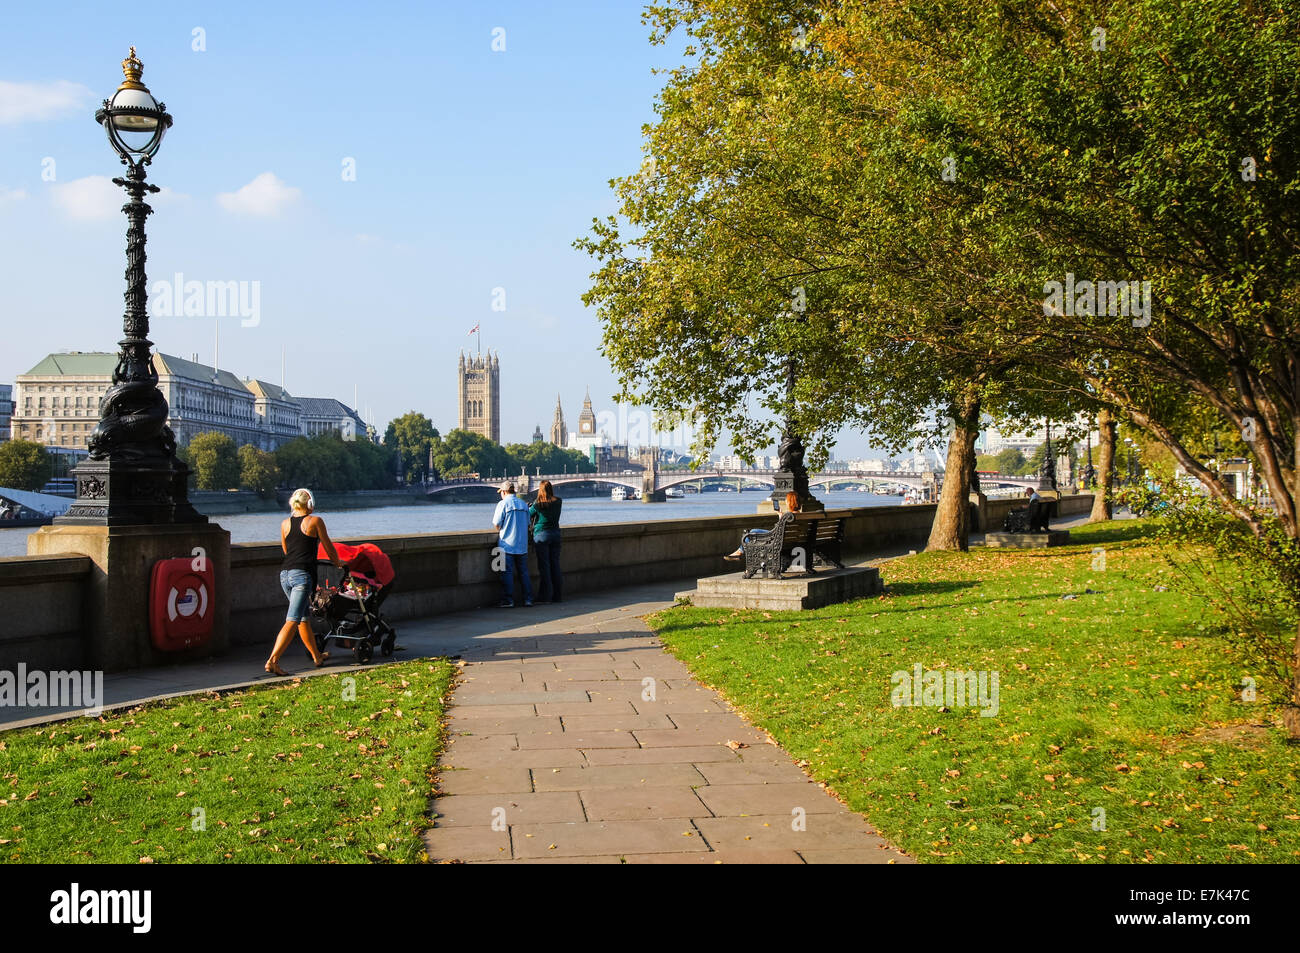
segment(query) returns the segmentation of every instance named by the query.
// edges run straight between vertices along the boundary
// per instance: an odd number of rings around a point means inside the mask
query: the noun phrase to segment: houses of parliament
[[[500,377],[499,354],[491,352],[467,358],[462,350],[458,363],[458,428],[478,434],[500,444]],[[557,447],[578,449],[586,454],[603,440],[596,430],[597,423],[588,391],[585,397],[576,432],[570,432],[566,425],[559,395],[557,401],[549,441]],[[532,437],[532,442],[541,442],[545,439],[539,423]]]

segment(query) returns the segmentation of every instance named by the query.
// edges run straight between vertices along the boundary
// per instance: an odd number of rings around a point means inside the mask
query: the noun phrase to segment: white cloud
[[[27,194],[24,190],[18,189],[8,189],[0,186],[0,207],[12,202],[17,202],[26,198]]]
[[[0,81],[0,125],[57,119],[89,109],[95,101],[94,93],[84,85],[63,80],[43,83]]]
[[[81,221],[100,221],[118,216],[128,197],[124,190],[112,182],[111,177],[93,175],[65,183],[51,184],[50,189],[53,204],[69,218]],[[154,207],[189,198],[164,186],[159,193],[146,196],[145,201]]]
[[[110,177],[93,175],[59,184],[52,184],[50,188],[53,204],[69,218],[82,221],[91,221],[107,219],[118,213],[125,200],[124,192],[113,184]]]
[[[219,193],[216,197],[218,204],[228,211],[237,214],[265,217],[273,217],[300,198],[301,190],[287,185],[270,171],[261,174],[233,193]]]
[[[365,233],[357,233],[355,237],[357,241],[366,244],[376,243],[382,240],[376,235]]]

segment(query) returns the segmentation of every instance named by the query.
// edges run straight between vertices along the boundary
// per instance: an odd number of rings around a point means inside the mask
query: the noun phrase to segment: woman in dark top
[[[540,582],[538,603],[552,602],[557,603],[562,601],[562,579],[560,566],[561,536],[559,524],[563,500],[555,496],[551,481],[543,481],[540,485],[536,500],[529,508],[529,514],[532,521]]]
[[[299,489],[290,497],[292,515],[282,522],[281,541],[285,557],[281,566],[280,583],[289,603],[287,617],[265,666],[265,671],[277,675],[287,675],[278,665],[278,661],[292,640],[295,628],[319,669],[330,654],[318,652],[310,620],[310,599],[316,587],[318,544],[323,546],[334,566],[345,568],[328,534],[323,520],[313,515],[314,500],[309,490]]]

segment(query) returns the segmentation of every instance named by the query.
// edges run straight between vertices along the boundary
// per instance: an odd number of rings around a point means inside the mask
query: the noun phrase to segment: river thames
[[[468,530],[490,530],[495,503],[466,503],[462,504],[420,504],[361,509],[320,510],[332,537],[341,539]],[[649,504],[638,501],[616,501],[606,498],[578,498],[564,501],[562,525],[623,523],[657,520],[752,514],[771,491],[747,491],[743,492],[710,492]],[[233,543],[278,541],[280,524],[285,513],[267,512],[211,517],[214,521],[230,532]],[[830,508],[899,505],[903,497],[850,491],[813,491]],[[0,529],[0,557],[26,555],[26,537],[33,529]]]

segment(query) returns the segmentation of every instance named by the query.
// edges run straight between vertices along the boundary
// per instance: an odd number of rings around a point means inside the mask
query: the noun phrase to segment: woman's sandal
[[[323,667],[326,660],[330,658],[330,652],[324,652],[314,659],[315,668]]]
[[[280,676],[286,676],[289,674],[284,671],[275,663],[268,662],[264,667],[264,670],[269,674]]]

